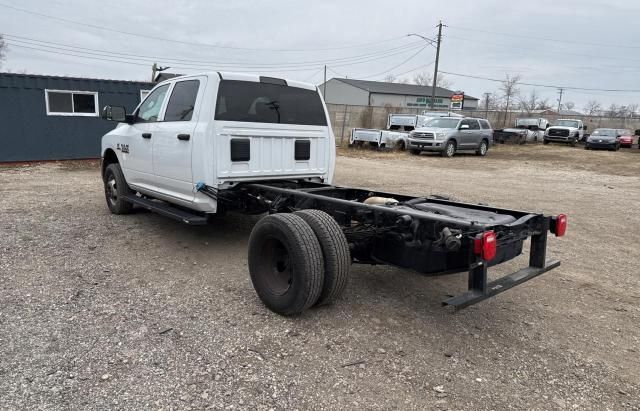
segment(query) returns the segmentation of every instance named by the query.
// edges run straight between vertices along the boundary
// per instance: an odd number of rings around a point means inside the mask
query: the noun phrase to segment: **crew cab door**
[[[123,137],[121,142],[118,142],[116,148],[122,152],[122,167],[128,183],[134,186],[153,189],[155,184],[152,159],[153,147],[153,136],[158,119],[169,88],[168,84],[159,87],[152,91],[145,99],[134,113],[134,124],[119,126]]]
[[[166,195],[187,201],[193,199],[192,156],[194,134],[198,117],[198,100],[199,90],[204,88],[206,77],[190,78],[173,83],[163,115],[162,121],[157,123],[157,129],[154,134],[153,145],[153,167],[157,186],[159,191]]]

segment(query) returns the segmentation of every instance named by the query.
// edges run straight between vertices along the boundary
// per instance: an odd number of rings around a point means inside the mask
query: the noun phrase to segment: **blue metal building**
[[[155,83],[50,76],[7,73],[0,73],[0,162],[54,160],[94,158],[100,158],[100,138],[107,132],[114,127],[113,123],[100,119],[101,108],[108,104],[125,106],[129,113],[135,108],[147,91],[153,87]]]

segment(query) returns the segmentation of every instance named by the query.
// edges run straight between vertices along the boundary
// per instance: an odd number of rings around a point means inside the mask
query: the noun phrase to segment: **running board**
[[[137,196],[134,194],[129,194],[125,196],[125,200],[133,204],[162,215],[184,223],[190,225],[203,225],[207,224],[207,217],[202,215],[192,213],[183,209],[171,205],[163,201],[157,200],[153,200]]]
[[[513,287],[530,280],[561,265],[559,260],[547,260],[543,267],[528,266],[518,271],[498,279],[492,282],[487,283],[485,290],[471,287],[468,292],[450,298],[442,302],[443,305],[449,305],[453,306],[457,309],[461,309],[477,303],[501,293]],[[483,268],[486,276],[486,264]]]

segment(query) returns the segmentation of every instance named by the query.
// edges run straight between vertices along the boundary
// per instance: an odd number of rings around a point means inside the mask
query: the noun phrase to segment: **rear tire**
[[[324,267],[322,251],[318,239],[309,225],[299,216],[291,214],[274,214],[262,218],[252,230],[249,241],[248,260],[250,275],[255,290],[262,302],[271,310],[282,315],[292,315],[300,313],[315,304],[320,296],[324,281]]]
[[[132,193],[132,191],[127,184],[119,163],[112,163],[105,168],[104,179],[105,197],[109,210],[114,214],[128,214],[132,212],[133,204],[124,199],[125,195]]]
[[[456,149],[456,143],[451,140],[446,143],[446,144],[442,152],[441,151],[441,156],[449,158],[454,156]]]
[[[488,149],[488,144],[487,140],[482,140],[479,147],[476,151],[476,155],[479,156],[486,156]]]
[[[324,282],[320,296],[315,305],[323,305],[331,303],[340,297],[346,287],[348,282],[351,260],[348,242],[341,228],[338,224],[331,216],[324,212],[319,210],[304,210],[293,213],[302,218],[311,228],[315,234],[318,240],[323,253],[324,269]]]

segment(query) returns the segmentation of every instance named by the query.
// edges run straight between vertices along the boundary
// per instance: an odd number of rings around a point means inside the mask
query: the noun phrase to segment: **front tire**
[[[254,288],[262,302],[271,310],[282,315],[291,315],[298,314],[315,304],[321,295],[324,279],[324,264],[321,246],[313,230],[300,216],[292,214],[274,214],[262,218],[252,230],[249,241],[248,260],[250,275]]]
[[[128,214],[132,212],[133,204],[125,200],[124,196],[132,192],[128,186],[119,164],[117,163],[112,163],[106,167],[104,175],[104,180],[105,196],[109,210],[114,214]]]
[[[441,152],[441,156],[449,158],[454,156],[456,149],[456,143],[451,140],[446,143],[446,144],[443,151]]]
[[[487,140],[482,140],[479,147],[476,152],[476,155],[479,156],[486,156],[488,149],[488,144]]]
[[[544,145],[548,145],[549,144],[549,140],[545,139],[543,139],[543,143]]]
[[[406,147],[406,145],[404,141],[403,140],[399,140],[396,144],[396,148],[400,151],[405,151]]]
[[[322,250],[324,265],[324,281],[321,293],[315,305],[325,305],[331,303],[340,297],[346,287],[348,282],[351,260],[348,242],[341,228],[335,220],[328,214],[319,210],[304,210],[293,213],[302,218],[311,228],[315,234]]]
[[[412,149],[411,148],[410,153],[414,155],[419,155],[421,154],[421,150],[416,149]]]

